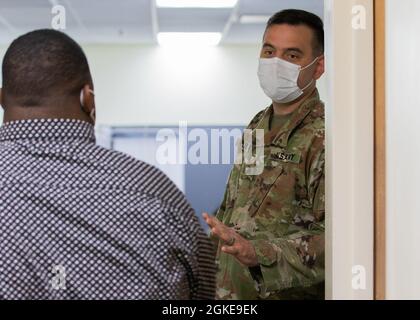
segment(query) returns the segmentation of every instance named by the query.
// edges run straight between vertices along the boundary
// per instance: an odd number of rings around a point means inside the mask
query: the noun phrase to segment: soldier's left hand
[[[221,249],[222,251],[235,257],[239,262],[247,267],[254,267],[258,265],[258,259],[256,254],[255,249],[251,242],[247,240],[240,235],[231,228],[228,227],[221,222],[215,217],[211,216],[204,212],[203,217],[211,229],[212,234],[218,237],[224,244]]]

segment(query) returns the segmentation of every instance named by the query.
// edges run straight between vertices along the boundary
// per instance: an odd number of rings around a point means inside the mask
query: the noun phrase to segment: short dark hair
[[[278,12],[271,17],[267,23],[266,30],[274,25],[286,24],[296,26],[300,25],[304,25],[308,27],[313,30],[314,34],[314,39],[313,46],[314,54],[319,55],[324,53],[324,25],[322,19],[316,15],[312,13],[302,10],[292,9],[289,9]]]
[[[78,95],[85,84],[91,84],[92,80],[87,59],[81,47],[72,39],[64,33],[50,29],[43,29],[30,32],[14,40],[7,50],[3,60],[2,68],[4,101],[6,106],[9,97],[14,99],[19,105],[27,107],[38,106],[46,104],[57,96],[71,96]]]

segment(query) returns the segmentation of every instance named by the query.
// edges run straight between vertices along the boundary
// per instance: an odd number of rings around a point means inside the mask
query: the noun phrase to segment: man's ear
[[[81,100],[80,102],[83,110],[88,114],[90,114],[95,108],[95,102],[93,89],[90,87],[91,86],[87,84],[83,87],[80,99]]]
[[[318,80],[325,72],[325,55],[323,54],[321,55],[320,55],[316,64],[316,67],[314,75],[315,80]]]

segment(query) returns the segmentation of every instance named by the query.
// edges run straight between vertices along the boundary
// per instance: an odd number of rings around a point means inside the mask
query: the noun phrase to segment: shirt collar
[[[317,105],[321,104],[320,96],[316,88],[313,93],[306,99],[302,103],[293,113],[291,117],[283,128],[273,136],[273,133],[268,131],[271,116],[274,111],[273,109],[273,105],[266,109],[265,115],[257,128],[264,129],[265,131],[265,145],[275,145],[286,149],[288,142],[289,138],[294,129],[299,126]]]
[[[36,140],[40,139],[45,140],[83,140],[87,142],[95,142],[94,126],[87,122],[75,119],[33,119],[29,120],[20,120],[4,123],[0,128],[0,142],[4,141],[27,140]]]

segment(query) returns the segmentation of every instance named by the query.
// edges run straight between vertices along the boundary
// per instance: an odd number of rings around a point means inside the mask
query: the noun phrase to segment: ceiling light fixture
[[[220,42],[222,37],[222,33],[204,32],[193,32],[189,33],[179,32],[160,32],[157,36],[158,43],[162,46],[176,46],[180,47],[189,46],[217,46]]]
[[[156,6],[160,8],[231,8],[235,7],[239,0],[156,0]]]
[[[270,16],[258,15],[242,15],[239,20],[241,24],[266,24],[270,18]]]

